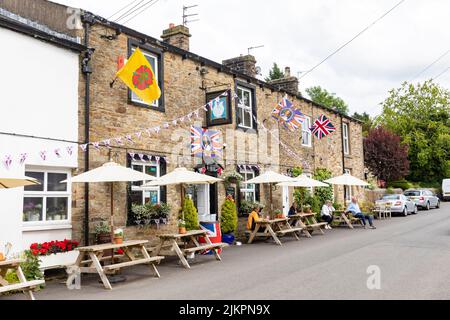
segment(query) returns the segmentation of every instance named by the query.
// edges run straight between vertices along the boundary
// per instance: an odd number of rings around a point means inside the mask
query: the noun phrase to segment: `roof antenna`
[[[192,14],[188,14],[188,10],[199,6],[197,5],[185,6],[184,4],[183,9],[183,17],[182,15],[183,21],[183,26],[187,26],[188,22],[189,23],[195,22],[201,20],[199,19],[188,20],[190,16],[191,17],[197,16],[200,15],[196,13]]]
[[[250,55],[250,51],[256,49],[258,49],[264,47],[264,45],[258,45],[260,46],[249,47],[248,50],[248,55]]]

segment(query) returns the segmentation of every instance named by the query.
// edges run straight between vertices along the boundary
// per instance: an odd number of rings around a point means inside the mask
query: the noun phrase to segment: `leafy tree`
[[[269,76],[265,78],[265,81],[268,82],[270,81],[284,78],[284,74],[283,72],[275,62],[274,61],[272,69],[269,72]]]
[[[190,231],[191,230],[195,230],[199,229],[199,223],[197,209],[195,208],[193,200],[189,197],[185,197],[182,210],[182,217],[181,217],[185,222],[186,230]]]
[[[407,145],[401,143],[401,138],[397,135],[379,126],[369,132],[368,136],[364,141],[364,148],[365,152],[364,156],[365,162],[367,166],[375,176],[384,181],[392,181],[404,178],[409,173],[408,149]]]
[[[306,89],[306,91],[313,102],[317,103],[322,105],[333,109],[346,115],[348,114],[348,105],[342,99],[338,97],[333,93],[331,93],[324,89],[319,86],[314,86]]]
[[[354,118],[363,122],[362,126],[363,134],[364,137],[367,137],[368,134],[373,125],[373,120],[368,113],[364,112],[361,114],[360,114],[356,112],[351,116]]]
[[[235,232],[237,228],[238,222],[236,206],[235,202],[231,196],[228,196],[222,206],[221,211],[221,215],[220,219],[221,223],[221,230],[223,234],[229,234]]]
[[[400,88],[391,90],[388,97],[383,104],[383,112],[377,119],[376,124],[380,124],[401,137],[403,143],[409,145],[408,157],[410,162],[410,172],[408,179],[414,181],[436,182],[450,176],[450,92],[430,80],[416,85],[405,82]]]

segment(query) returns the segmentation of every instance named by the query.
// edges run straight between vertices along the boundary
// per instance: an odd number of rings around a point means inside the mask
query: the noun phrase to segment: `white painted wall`
[[[79,55],[75,52],[5,29],[0,29],[0,59],[2,67],[0,74],[0,132],[20,134],[73,141],[78,141],[78,95]],[[65,148],[72,144],[39,139],[12,136],[0,134],[0,176],[7,174],[24,174],[25,167],[19,164],[20,153],[28,153],[28,158],[25,165],[73,168],[77,168],[77,145],[73,144],[73,155],[68,155]],[[12,242],[15,253],[28,246],[31,242],[53,240],[71,236],[71,229],[43,230],[31,232],[22,232],[23,187],[12,190],[0,189],[0,251],[6,242]],[[14,163],[8,170],[3,163],[6,155],[12,155]],[[47,150],[47,160],[42,160],[38,154],[43,150]],[[53,151],[57,148],[61,148],[62,157],[58,158]]]

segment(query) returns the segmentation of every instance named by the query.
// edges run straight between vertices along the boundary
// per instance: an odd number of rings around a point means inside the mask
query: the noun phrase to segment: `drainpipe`
[[[91,76],[92,70],[89,64],[93,53],[95,49],[89,48],[89,35],[90,25],[94,22],[91,20],[89,20],[89,16],[84,15],[84,44],[88,49],[85,51],[83,60],[82,61],[82,72],[85,76],[85,95],[84,104],[85,120],[84,118],[85,126],[85,144],[88,144],[90,139],[90,116],[89,118],[90,110],[90,86]],[[89,184],[85,182],[84,209],[85,212],[84,217],[84,241],[86,246],[89,245]],[[89,144],[87,147],[85,154],[85,172],[89,171]]]
[[[344,146],[343,129],[343,119],[342,115],[340,115],[340,119],[341,133],[341,140],[342,158],[342,168],[344,174],[345,172],[345,157]],[[346,193],[346,189],[344,185],[344,207],[345,205]]]

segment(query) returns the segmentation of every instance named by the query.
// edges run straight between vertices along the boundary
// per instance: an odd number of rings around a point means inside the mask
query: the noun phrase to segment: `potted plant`
[[[228,195],[221,209],[221,214],[220,218],[222,235],[222,242],[230,244],[234,244],[235,237],[233,233],[236,231],[238,223],[237,211],[235,202],[232,196]]]
[[[132,204],[131,208],[132,214],[132,218],[134,223],[138,226],[139,226],[142,224],[144,224],[144,219],[146,215],[147,211],[147,207],[144,205]]]
[[[40,243],[35,243],[31,244],[30,249],[31,254],[35,256],[39,257],[40,263],[39,268],[42,270],[49,269],[61,266],[75,264],[77,257],[78,259],[79,251],[74,251],[80,244],[76,241],[64,239],[63,241],[55,241]]]
[[[284,215],[281,210],[278,209],[274,211],[274,214],[277,219],[282,218],[284,218]]]
[[[159,204],[158,204],[155,206],[156,210],[156,218],[160,220],[160,222],[167,221],[168,218],[171,211],[171,207],[169,204],[162,202]]]
[[[302,208],[304,208],[304,212],[307,213],[312,213],[312,210],[310,205],[306,205]]]
[[[186,229],[186,222],[184,220],[180,219],[178,223],[179,233],[180,234],[186,234],[187,230]]]
[[[186,231],[197,230],[199,229],[199,221],[197,209],[196,209],[193,201],[190,197],[186,197],[184,200],[182,211],[182,215],[181,219],[185,222]]]
[[[244,177],[239,173],[235,171],[233,171],[225,175],[223,179],[226,184],[235,184],[239,183],[239,182],[244,180]]]
[[[111,235],[111,229],[107,221],[103,220],[95,226],[95,231],[96,243],[99,244],[110,243],[112,242]]]
[[[114,230],[114,243],[117,244],[121,244],[123,243],[123,239],[124,233],[123,229],[117,228],[119,229]]]

